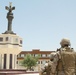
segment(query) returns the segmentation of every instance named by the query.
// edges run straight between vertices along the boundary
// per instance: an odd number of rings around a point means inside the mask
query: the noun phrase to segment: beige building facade
[[[8,21],[8,24],[7,29],[4,33],[0,34],[0,69],[16,69],[17,67],[17,63],[16,65],[17,61],[17,56],[22,50],[22,38],[17,35],[17,34],[12,31],[12,21],[14,17],[12,12],[15,8],[16,7],[12,7],[10,2],[9,7],[7,6],[5,6],[5,9],[8,10],[7,16],[6,17]]]
[[[38,55],[40,55],[39,60],[38,58],[37,66],[33,68],[36,70],[40,70],[42,66],[44,66],[45,63],[49,61],[50,61],[50,53],[53,51],[40,51],[39,49],[35,49],[31,51],[22,51],[22,42],[23,42],[22,38],[17,35],[17,34],[12,31],[12,20],[14,17],[12,12],[15,8],[16,7],[12,7],[10,3],[9,8],[8,6],[4,7],[7,9],[5,10],[8,10],[7,16],[6,16],[8,20],[8,24],[7,29],[4,33],[0,34],[0,69],[25,69],[25,67],[21,66],[21,63],[20,63],[28,53],[34,56],[35,57]]]
[[[22,46],[22,38],[19,37],[19,36],[12,34],[0,34],[0,69],[16,69],[17,68],[16,64],[17,60],[17,55],[21,52]]]
[[[45,66],[43,65],[48,62],[49,60],[50,62],[50,54],[55,51],[45,51],[47,50],[43,51],[40,51],[40,49],[34,49],[31,51],[22,51],[18,54],[17,59],[17,67],[21,69],[25,69],[25,67],[21,65],[21,61],[23,61],[24,57],[28,54],[30,54],[35,57],[39,55],[39,58],[37,64],[34,68],[35,72],[36,71],[42,70],[40,69]]]

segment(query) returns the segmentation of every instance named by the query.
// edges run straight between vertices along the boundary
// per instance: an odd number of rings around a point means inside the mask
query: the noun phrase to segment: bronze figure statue
[[[12,13],[12,10],[15,10],[15,7],[12,7],[12,3],[10,1],[9,6],[10,7],[6,6],[5,5],[5,9],[9,11],[9,14]]]
[[[3,34],[15,34],[12,30],[12,21],[14,17],[13,18],[13,14],[12,11],[15,10],[15,7],[12,7],[12,3],[10,1],[9,6],[10,7],[6,6],[5,5],[5,9],[8,10],[7,16],[8,22],[8,26],[7,31]]]

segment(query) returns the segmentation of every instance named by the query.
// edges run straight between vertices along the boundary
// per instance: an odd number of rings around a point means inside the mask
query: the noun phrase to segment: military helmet
[[[70,40],[66,38],[63,38],[60,43],[61,46],[66,46],[64,45],[70,46],[71,44],[70,45]]]

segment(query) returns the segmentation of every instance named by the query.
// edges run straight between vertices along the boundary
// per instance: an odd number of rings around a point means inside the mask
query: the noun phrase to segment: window
[[[40,64],[40,61],[35,62],[38,64]]]
[[[39,64],[40,64],[40,61],[36,62]]]
[[[42,65],[42,60],[41,63]]]
[[[15,42],[18,42],[18,38],[15,38]]]
[[[7,54],[4,54],[4,69],[6,69],[6,65],[7,59]]]
[[[13,56],[14,55],[10,54],[10,60],[9,65],[9,69],[12,69],[12,62]]]
[[[42,54],[42,57],[46,57],[46,54]]]
[[[39,54],[34,54],[35,57],[39,56],[37,55]]]
[[[17,57],[20,57],[20,54],[18,54]]]
[[[21,57],[24,57],[24,54],[21,54]]]
[[[7,36],[5,40],[8,41],[8,37]]]
[[[43,64],[45,64],[47,62],[43,60],[42,63]]]
[[[20,40],[20,44],[22,44],[22,40]]]
[[[15,63],[18,64],[18,61]]]
[[[0,37],[0,41],[3,41],[3,39],[4,38]]]

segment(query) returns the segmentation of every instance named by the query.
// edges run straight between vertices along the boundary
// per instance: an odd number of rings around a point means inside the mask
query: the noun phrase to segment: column
[[[0,69],[2,69],[2,54],[0,54]]]

